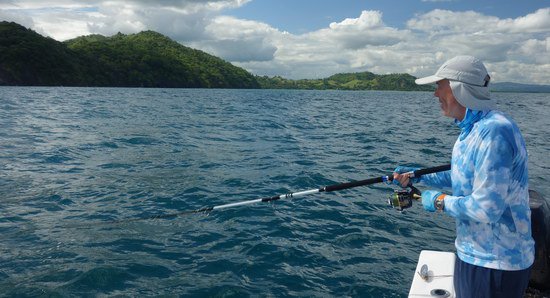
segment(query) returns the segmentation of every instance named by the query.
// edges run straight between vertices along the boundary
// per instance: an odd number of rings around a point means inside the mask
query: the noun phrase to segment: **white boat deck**
[[[409,293],[409,297],[455,297],[453,282],[454,267],[456,255],[451,252],[447,252],[423,250],[420,254],[414,277]],[[424,270],[421,269],[425,264],[426,266]]]

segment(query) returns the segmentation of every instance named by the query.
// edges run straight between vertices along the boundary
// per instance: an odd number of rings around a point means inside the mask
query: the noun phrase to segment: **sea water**
[[[429,167],[450,163],[452,145],[459,132],[452,120],[441,116],[438,100],[427,92],[163,89],[2,87],[0,91],[0,296],[151,296],[278,297],[297,296],[402,297],[408,293],[419,253],[422,249],[453,251],[454,219],[443,214],[425,212],[419,203],[401,214],[385,203],[395,187],[382,184],[246,206],[163,219],[134,220],[322,187],[337,183],[377,177],[390,173],[398,165]],[[524,134],[530,158],[530,187],[549,197],[550,94],[494,93],[500,109],[514,117]]]

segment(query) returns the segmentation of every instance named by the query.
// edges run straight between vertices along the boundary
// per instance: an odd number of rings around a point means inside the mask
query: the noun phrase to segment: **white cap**
[[[457,56],[445,62],[438,70],[435,74],[427,77],[416,79],[415,83],[420,85],[427,84],[432,84],[444,79],[450,80],[450,84],[453,94],[459,103],[465,107],[474,110],[491,110],[495,108],[495,100],[491,100],[488,86],[490,77],[483,63],[477,58],[470,56]]]
[[[457,56],[445,62],[434,75],[414,80],[417,85],[431,84],[444,79],[447,79],[477,86],[487,87],[489,82],[490,78],[486,69],[482,62],[477,58],[470,56]]]

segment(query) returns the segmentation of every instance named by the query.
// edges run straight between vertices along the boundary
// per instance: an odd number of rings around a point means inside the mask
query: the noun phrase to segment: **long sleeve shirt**
[[[528,159],[524,141],[516,124],[501,112],[495,111],[484,112],[467,110],[465,118],[461,122],[455,121],[460,128],[461,132],[453,148],[451,166],[451,170],[422,176],[420,181],[431,186],[441,188],[452,187],[452,194],[445,197],[445,212],[456,219],[456,230],[457,236],[455,242],[458,257],[465,262],[483,267],[504,270],[521,270],[529,267],[534,262],[534,241],[531,235],[531,226],[528,187]]]

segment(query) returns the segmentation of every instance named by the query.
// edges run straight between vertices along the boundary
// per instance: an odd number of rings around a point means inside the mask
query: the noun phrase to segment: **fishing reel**
[[[388,197],[388,204],[397,210],[401,212],[405,209],[412,207],[413,203],[413,200],[417,200],[421,198],[421,191],[419,190],[410,183],[406,188],[395,190],[393,194]]]

